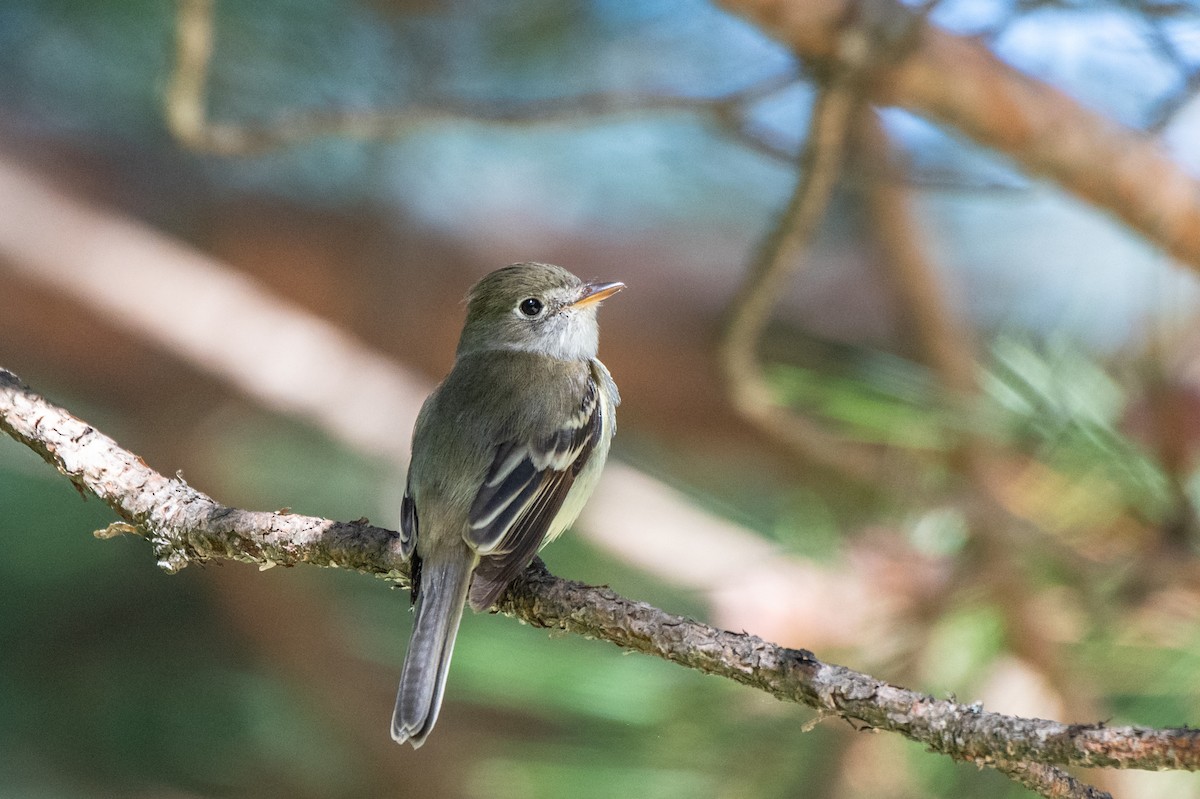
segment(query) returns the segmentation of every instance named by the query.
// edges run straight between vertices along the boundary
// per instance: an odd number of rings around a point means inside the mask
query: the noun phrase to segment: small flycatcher
[[[414,431],[412,457],[401,512],[401,547],[410,559],[416,616],[400,682],[392,724],[392,738],[421,747],[437,720],[457,630],[467,601],[476,612],[489,608],[544,544],[558,536],[574,521],[597,482],[615,430],[615,409],[621,399],[607,368],[598,359],[598,303],[624,288],[623,282],[584,282],[560,266],[524,262],[499,269],[479,281],[469,292],[467,315],[452,371],[422,406]]]

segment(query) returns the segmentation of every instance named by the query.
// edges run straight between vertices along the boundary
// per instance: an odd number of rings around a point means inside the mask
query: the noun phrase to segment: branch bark
[[[994,766],[1007,773],[1035,774],[1058,795],[1100,795],[1063,792],[1058,771],[1029,764],[1192,770],[1200,768],[1200,730],[1078,725],[1008,716],[899,688],[848,668],[819,661],[809,651],[784,648],[750,634],[725,631],[619,596],[614,591],[554,577],[538,560],[503,596],[496,610],[537,627],[564,630],[665,659],[704,673],[720,676],[874,729],[896,732],[956,759]],[[343,523],[291,514],[244,511],[223,506],[177,478],[165,477],[87,423],[41,397],[10,372],[0,369],[0,428],[40,455],[79,488],[103,499],[123,521],[100,534],[131,532],[150,539],[163,566],[175,571],[196,560],[233,559],[266,566],[303,563],[348,568],[391,579],[406,578],[393,531],[371,526],[365,520]]]
[[[150,468],[145,461],[90,425],[36,394],[12,373],[0,367],[0,429],[27,446],[69,479],[81,493],[86,491],[103,500],[123,520],[96,534],[101,538],[132,532],[147,538],[154,547],[160,567],[175,573],[194,561],[231,559],[267,567],[303,563],[352,569],[398,579],[407,578],[407,566],[399,554],[396,532],[372,526],[364,520],[346,523],[287,513],[250,511],[226,507],[186,484],[181,473],[170,479]]]

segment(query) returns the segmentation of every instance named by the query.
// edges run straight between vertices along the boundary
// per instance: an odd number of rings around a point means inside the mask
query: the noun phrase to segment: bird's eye
[[[521,313],[529,317],[534,317],[541,313],[543,309],[543,303],[538,299],[534,297],[530,297],[523,300],[518,307]]]

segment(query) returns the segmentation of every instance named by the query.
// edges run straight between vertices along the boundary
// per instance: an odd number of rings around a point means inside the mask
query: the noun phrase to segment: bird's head
[[[596,316],[600,302],[624,288],[621,282],[584,282],[567,270],[555,265],[531,262],[511,265],[490,273],[473,286],[467,297],[467,317],[458,348],[458,355],[490,350],[514,350],[535,352],[567,360],[595,357],[598,345],[598,326]]]

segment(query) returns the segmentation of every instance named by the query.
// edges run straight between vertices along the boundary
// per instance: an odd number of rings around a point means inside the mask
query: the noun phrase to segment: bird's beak
[[[584,285],[582,295],[567,307],[574,308],[581,308],[598,303],[625,288],[625,283],[619,282],[591,282]]]

